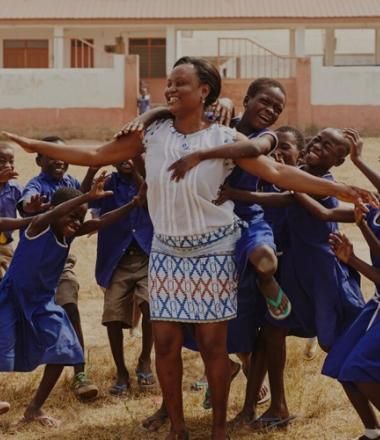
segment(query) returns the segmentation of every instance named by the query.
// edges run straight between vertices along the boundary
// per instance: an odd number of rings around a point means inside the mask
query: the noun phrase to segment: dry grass
[[[46,411],[62,419],[63,423],[59,430],[48,430],[33,424],[14,432],[11,425],[20,418],[40,379],[41,369],[29,374],[1,374],[0,398],[11,402],[12,410],[0,419],[0,438],[23,440],[47,439],[54,440],[62,439],[79,440],[83,439],[110,440],[161,439],[165,437],[166,428],[155,434],[148,434],[140,429],[140,421],[157,409],[160,403],[159,395],[139,393],[136,383],[132,382],[133,392],[130,397],[123,399],[113,398],[106,393],[113,379],[114,369],[107,343],[105,328],[101,326],[102,294],[94,279],[94,269],[96,237],[77,239],[72,248],[78,257],[77,270],[81,281],[80,306],[88,355],[88,373],[101,390],[99,400],[89,404],[80,404],[70,392],[71,369],[67,368],[62,378],[46,404]],[[303,341],[289,337],[286,382],[291,412],[299,416],[286,431],[258,435],[242,430],[234,434],[235,439],[276,439],[345,440],[361,433],[360,421],[348,403],[339,385],[334,381],[320,375],[324,356],[320,351],[315,361],[307,362],[302,359]],[[201,408],[202,394],[190,392],[190,383],[202,374],[202,364],[197,354],[185,351],[184,356],[185,375],[184,380],[184,396],[186,416],[192,437],[199,440],[209,438],[210,413]],[[17,150],[16,162],[22,184],[38,172],[33,157]],[[229,417],[235,415],[243,402],[245,382],[241,373],[232,386],[229,408]],[[337,178],[353,184],[370,186],[348,160],[335,174]],[[128,367],[134,371],[140,346],[140,338],[130,338],[126,333],[125,351]],[[348,225],[343,228],[355,242],[355,247],[361,255],[367,255],[367,251],[359,232],[354,226]],[[376,167],[379,153],[376,139],[368,139],[366,143],[366,159]],[[70,173],[81,178],[85,170],[71,166]],[[363,282],[366,297],[372,293],[372,285],[367,281]]]

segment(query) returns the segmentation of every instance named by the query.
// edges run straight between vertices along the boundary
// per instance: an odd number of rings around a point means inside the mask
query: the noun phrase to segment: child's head
[[[68,163],[56,159],[52,159],[44,155],[38,153],[36,158],[36,162],[43,172],[54,179],[59,180],[63,177],[66,172],[68,168]],[[40,140],[64,145],[65,144],[64,140],[57,136],[48,136]]]
[[[253,130],[258,130],[269,127],[275,123],[284,109],[286,100],[286,91],[280,82],[270,78],[259,78],[252,82],[248,88],[243,103],[245,111],[244,110],[243,118],[245,122],[251,125]]]
[[[304,137],[302,133],[294,127],[288,126],[283,126],[274,131],[277,135],[278,139],[278,145],[275,151],[276,157],[277,157],[286,164],[292,166],[296,166],[298,162],[299,156],[305,145]]]
[[[350,145],[347,139],[346,139],[342,130],[334,128],[326,128],[321,131],[309,141],[308,146],[307,144],[304,160],[308,167],[324,172],[326,172],[334,166],[339,166],[344,163],[345,158],[350,152]]]
[[[127,160],[120,162],[113,165],[116,169],[120,175],[129,177],[132,173],[132,169],[133,165],[131,161]]]
[[[0,170],[2,170],[8,168],[12,170],[13,172],[14,168],[14,152],[13,148],[9,145],[5,143],[0,143]]]
[[[84,221],[87,210],[87,204],[83,204],[73,210],[69,213],[59,218],[52,226],[54,231],[58,237],[72,237],[76,233],[83,223]],[[52,208],[53,208],[67,201],[79,196],[83,194],[82,192],[74,188],[68,187],[62,187],[57,190],[53,195],[51,200],[51,204]]]

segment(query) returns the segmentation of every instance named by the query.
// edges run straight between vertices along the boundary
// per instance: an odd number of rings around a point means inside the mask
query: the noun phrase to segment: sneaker
[[[10,407],[10,404],[9,403],[4,401],[0,401],[0,415],[5,413],[9,411]]]
[[[96,385],[95,385],[89,380],[84,372],[82,372],[75,375],[72,387],[75,395],[79,400],[91,400],[96,398],[98,394],[98,389]]]

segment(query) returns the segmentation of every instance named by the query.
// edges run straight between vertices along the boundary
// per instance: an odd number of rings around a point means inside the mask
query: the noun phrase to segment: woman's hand
[[[218,206],[221,205],[227,201],[233,199],[233,188],[228,185],[229,184],[225,184],[220,187],[220,188],[217,199],[213,201],[214,204]]]
[[[353,249],[353,245],[345,235],[341,233],[332,233],[329,237],[329,243],[331,248],[335,254],[340,260],[346,264],[348,264],[350,260],[354,254]]]
[[[187,155],[176,161],[168,167],[168,172],[172,171],[171,179],[177,182],[184,177],[186,173],[199,164],[201,160],[199,152],[195,152]]]
[[[375,207],[379,207],[379,202],[377,198],[374,194],[369,191],[360,188],[355,186],[352,186],[340,183],[336,183],[339,187],[336,192],[335,195],[338,199],[345,202],[352,203],[360,205],[360,204],[367,203]]]
[[[350,128],[343,130],[344,136],[349,142],[350,144],[350,155],[352,162],[354,162],[361,159],[362,155],[363,145],[363,141],[361,137],[359,132],[357,130]]]
[[[104,171],[100,174],[100,176],[95,179],[92,185],[92,187],[88,194],[91,198],[93,200],[106,197],[113,195],[113,191],[104,191],[104,185],[106,181],[107,177],[107,173],[108,172]]]
[[[34,153],[33,144],[35,141],[31,139],[24,137],[19,136],[15,134],[8,132],[2,131],[2,134],[5,136],[9,139],[21,146],[26,152],[30,153]]]

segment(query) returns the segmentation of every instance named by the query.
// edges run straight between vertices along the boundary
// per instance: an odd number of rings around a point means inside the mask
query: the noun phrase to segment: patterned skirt
[[[172,321],[192,323],[224,321],[235,318],[237,313],[237,274],[235,256],[235,245],[240,236],[240,226],[236,223],[216,230],[206,234],[177,237],[158,235],[154,236],[149,266],[149,282],[148,286],[149,294],[151,319],[159,321]]]

